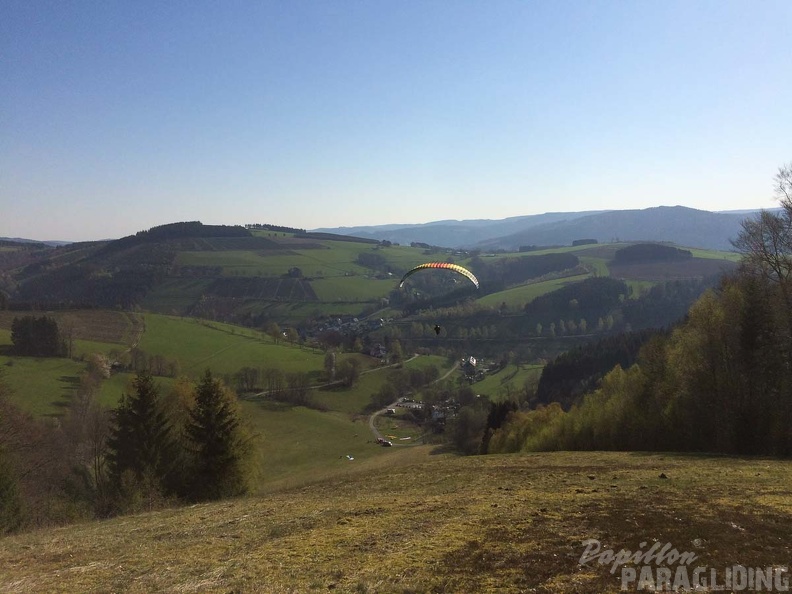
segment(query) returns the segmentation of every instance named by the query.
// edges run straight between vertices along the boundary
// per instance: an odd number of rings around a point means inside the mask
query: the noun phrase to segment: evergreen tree
[[[193,483],[190,490],[191,498],[198,500],[211,500],[240,494],[246,492],[246,483],[243,465],[245,456],[239,417],[230,395],[219,382],[212,377],[211,372],[207,370],[196,391],[195,405],[190,412],[186,432],[194,456],[193,465]]]
[[[108,442],[109,454],[109,471],[111,483],[117,490],[122,508],[135,508],[141,497],[147,499],[149,509],[153,506],[154,500],[177,491],[179,486],[174,483],[174,470],[178,464],[178,454],[172,434],[172,429],[162,407],[158,388],[149,372],[141,372],[134,378],[134,394],[123,395],[119,406],[114,412],[114,422]]]
[[[11,338],[13,345],[13,350],[15,354],[26,356],[56,357],[65,355],[67,351],[66,344],[61,336],[56,320],[47,316],[37,318],[33,316],[24,316],[20,318],[13,318]]]

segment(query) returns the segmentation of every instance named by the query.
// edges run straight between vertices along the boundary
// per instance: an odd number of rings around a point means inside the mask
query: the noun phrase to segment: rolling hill
[[[579,238],[593,238],[601,242],[622,241],[662,241],[688,247],[722,250],[731,250],[730,240],[736,238],[740,230],[740,224],[746,215],[717,213],[692,209],[680,206],[668,207],[659,207],[640,210],[624,210],[590,215],[570,220],[544,224],[530,229],[477,244],[483,249],[514,248],[524,245],[565,245]]]
[[[755,211],[746,211],[717,213],[678,206],[670,207],[663,206],[639,210],[628,210],[551,213],[489,221],[483,220],[441,221],[397,227],[393,225],[326,229],[322,230],[406,244],[420,242],[447,247],[489,250],[499,249],[514,250],[527,245],[548,246],[569,245],[576,239],[593,238],[601,242],[622,241],[658,241],[675,243],[683,246],[722,250],[731,250],[730,240],[739,233],[741,220]]]
[[[551,324],[578,327],[572,334],[586,335],[604,329],[609,312],[605,307],[593,317],[556,305],[553,317],[532,320],[518,315],[533,299],[598,276],[625,282],[624,295],[639,297],[659,283],[708,279],[734,268],[737,254],[693,249],[684,251],[689,256],[680,260],[625,260],[616,258],[629,243],[588,244],[522,252],[474,252],[383,244],[350,236],[181,223],[169,225],[110,242],[92,242],[52,248],[40,245],[14,244],[0,249],[0,310],[7,301],[13,309],[72,309],[84,307],[139,311],[216,320],[261,329],[273,323],[297,329],[303,339],[334,335],[337,342],[351,333],[378,343],[398,334],[430,346],[428,337],[399,327],[417,321],[421,327],[443,319],[445,346],[486,345],[489,353],[505,340],[513,344],[546,337]],[[482,280],[480,291],[457,286],[452,273],[414,276],[406,289],[398,290],[397,278],[420,261],[449,259],[471,268]],[[472,309],[461,320],[457,312],[447,316],[442,309],[473,301]],[[393,329],[371,334],[383,318],[400,320]],[[670,312],[689,304],[681,300]],[[662,319],[653,323],[670,324],[674,319]],[[576,300],[574,288],[567,300]],[[507,310],[513,318],[501,318]],[[612,306],[624,310],[620,302]]]
[[[500,220],[489,220],[479,219],[458,221],[454,220],[435,221],[423,224],[346,227],[318,229],[317,231],[346,234],[359,237],[404,244],[415,242],[454,248],[469,247],[477,243],[522,231],[535,226],[574,219],[603,211],[591,211],[589,212],[563,213],[550,213],[512,217]]]

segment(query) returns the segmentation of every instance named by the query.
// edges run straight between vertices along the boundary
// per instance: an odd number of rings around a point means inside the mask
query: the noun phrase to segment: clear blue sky
[[[710,210],[773,207],[772,178],[780,165],[792,161],[792,1],[773,1],[454,1],[348,0],[217,2],[3,0],[0,4],[0,236],[76,240],[118,237],[162,223],[189,220],[218,224],[265,222],[307,228],[474,218],[493,219],[552,211],[635,208],[678,204]]]

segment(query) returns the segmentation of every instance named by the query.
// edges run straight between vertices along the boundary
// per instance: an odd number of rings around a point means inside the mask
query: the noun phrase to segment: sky
[[[1,0],[0,5],[0,236],[73,241],[121,237],[163,223],[196,220],[209,224],[267,223],[304,228],[427,222],[446,219],[494,219],[547,212],[640,208],[677,204],[711,211],[775,207],[772,179],[780,166],[792,162],[792,45],[789,41],[792,7],[790,0],[710,1],[699,0],[583,1],[432,0],[120,1]]]

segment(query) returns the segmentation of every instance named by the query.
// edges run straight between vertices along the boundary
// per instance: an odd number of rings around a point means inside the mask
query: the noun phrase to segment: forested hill
[[[723,250],[731,250],[730,240],[738,236],[741,221],[757,211],[720,213],[693,209],[681,206],[661,206],[639,210],[628,210],[551,213],[487,221],[477,220],[439,221],[418,225],[392,225],[340,228],[325,228],[320,230],[405,244],[420,242],[454,248],[479,248],[486,251],[498,249],[517,250],[521,246],[550,246],[569,245],[582,238],[595,239],[600,242],[623,241],[653,241],[668,242],[684,246]]]
[[[566,245],[577,239],[584,237],[596,239],[601,242],[619,241],[663,241],[691,247],[724,250],[732,249],[730,240],[736,238],[740,230],[741,221],[749,215],[710,212],[679,206],[630,210],[612,211],[539,226],[518,233],[482,243],[481,248],[516,248],[522,245]]]
[[[255,234],[241,226],[207,225],[194,221],[162,225],[111,241],[76,243],[52,249],[37,243],[41,249],[35,250],[31,247],[8,254],[3,263],[4,267],[13,274],[14,282],[6,284],[13,299],[20,307],[38,305],[65,307],[135,307],[156,286],[160,285],[174,270],[178,254],[187,251],[224,252],[235,250],[266,252],[282,250],[282,246],[267,237]]]

